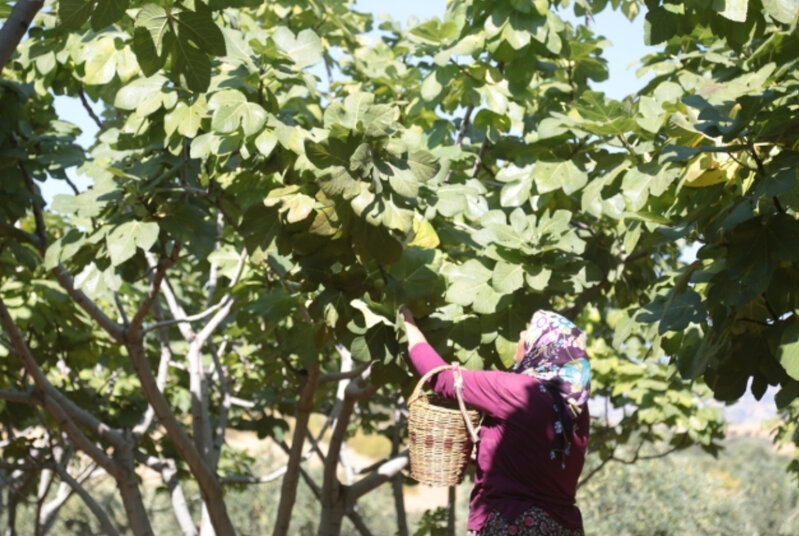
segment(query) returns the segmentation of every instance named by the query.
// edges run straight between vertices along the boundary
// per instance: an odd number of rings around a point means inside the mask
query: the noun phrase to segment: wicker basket
[[[463,479],[473,446],[479,440],[476,431],[480,416],[476,410],[467,410],[462,397],[462,378],[458,365],[448,365],[432,369],[421,378],[408,401],[409,413],[408,423],[410,444],[409,448],[410,466],[410,476],[421,483],[431,486],[453,486],[459,484]],[[457,401],[422,392],[422,387],[432,375],[447,369],[454,369]]]

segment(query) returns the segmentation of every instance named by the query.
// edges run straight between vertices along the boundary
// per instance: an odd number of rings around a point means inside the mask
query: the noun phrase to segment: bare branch
[[[408,465],[408,457],[406,453],[402,453],[395,457],[385,462],[369,475],[348,488],[347,494],[348,504],[354,503],[360,497],[388,481],[403,470]]]
[[[103,130],[104,126],[102,121],[100,119],[96,114],[88,101],[82,88],[78,93],[81,102],[84,108],[87,112],[89,116],[95,123],[99,130]]]
[[[407,515],[404,501],[403,482],[401,473],[397,473],[391,480],[393,494],[397,519],[397,536],[408,536],[409,532],[408,528]],[[404,405],[402,396],[398,396],[395,406],[392,436],[391,457],[399,456],[400,434],[400,429],[403,425],[405,417],[400,408]]]
[[[35,16],[44,4],[44,0],[18,0],[14,5],[10,14],[0,31],[0,74],[11,58],[11,57],[27,31]]]
[[[123,306],[118,292],[114,290],[113,296],[114,294],[114,300],[121,318],[123,326],[128,327],[129,325],[129,321],[127,315]]]
[[[198,533],[197,528],[193,520],[178,476],[175,461],[170,459],[163,460],[150,456],[137,455],[137,459],[144,462],[146,466],[159,473],[170,494],[173,512],[184,536],[196,536]]]
[[[487,135],[483,141],[479,152],[477,156],[473,167],[471,173],[471,178],[476,178],[480,169],[483,164],[483,160],[488,147],[489,141]]]
[[[145,333],[162,328],[167,327],[181,323],[190,323],[202,320],[210,316],[222,307],[226,305],[228,301],[223,298],[221,301],[202,312],[189,316],[161,321],[157,323],[143,328],[141,332]]]
[[[172,353],[170,345],[168,330],[163,327],[158,330],[160,350],[161,354],[156,379],[156,384],[159,391],[163,393],[166,386],[166,382],[168,377],[169,367],[172,361]],[[133,429],[134,437],[139,437],[147,432],[150,427],[155,416],[154,407],[149,403],[147,409],[140,422]],[[163,312],[159,300],[156,300],[153,306],[153,311],[157,319],[163,319]]]
[[[169,258],[159,262],[153,275],[147,296],[137,312],[131,321],[127,331],[127,338],[131,341],[135,340],[138,335],[143,322],[144,318],[150,310],[158,296],[161,286],[163,280],[166,275],[166,271],[177,262],[181,247],[181,243],[176,243],[173,247],[172,252]]]
[[[119,533],[111,522],[104,510],[86,490],[79,481],[74,478],[60,464],[55,463],[52,468],[58,473],[60,478],[69,485],[82,500],[98,520],[105,533],[112,536],[118,536]]]
[[[38,405],[39,401],[34,395],[32,391],[20,392],[22,391],[15,391],[0,389],[0,399],[15,403],[34,405]]]
[[[216,290],[218,279],[218,273],[219,267],[217,263],[212,261],[210,265],[208,282],[207,285],[207,292],[208,294],[206,302],[206,308],[210,307]],[[219,250],[221,246],[220,236],[224,227],[224,216],[221,211],[217,213],[217,239],[215,243],[215,250]]]
[[[375,363],[373,362],[360,364],[356,369],[323,374],[320,379],[320,383],[324,383],[336,381],[349,380],[359,377],[370,367]]]

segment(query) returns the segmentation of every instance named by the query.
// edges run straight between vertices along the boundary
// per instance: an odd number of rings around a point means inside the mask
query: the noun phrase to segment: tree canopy
[[[325,530],[336,534],[345,515],[364,533],[353,506],[360,496],[399,472],[402,454],[358,482],[340,483],[335,468],[350,425],[385,434],[401,445],[401,422],[387,416],[414,384],[396,338],[398,304],[408,304],[445,358],[476,368],[508,366],[518,334],[535,308],[558,309],[588,331],[594,391],[622,416],[593,422],[593,446],[600,465],[616,458],[619,444],[666,442],[679,449],[696,443],[713,453],[724,430],[719,411],[705,400],[735,401],[749,389],[759,399],[771,385],[783,420],[779,437],[795,441],[799,408],[799,174],[799,68],[796,0],[596,1],[450,0],[445,15],[407,27],[385,20],[379,40],[363,38],[376,22],[344,0],[215,1],[65,0],[44,3],[0,80],[0,320],[0,402],[6,470],[35,458],[44,476],[55,466],[69,483],[69,458],[79,451],[117,480],[134,534],[151,534],[134,470],[145,466],[162,474],[183,533],[235,533],[221,494],[227,478],[254,475],[225,441],[226,429],[251,430],[290,452],[276,534],[286,534],[310,412],[324,413],[332,431],[323,481],[318,486]],[[645,17],[645,42],[658,50],[642,58],[640,72],[654,75],[643,89],[618,101],[591,87],[608,77],[604,37],[589,22],[603,8]],[[76,145],[77,127],[59,118],[52,104],[56,94],[79,98],[99,130],[90,148]],[[40,188],[45,180],[69,181],[66,170],[75,166],[93,185],[44,205]],[[192,518],[179,489],[186,480],[197,481],[203,500],[202,518]],[[293,439],[285,442],[288,416],[294,416]],[[16,2],[7,17],[35,2]],[[569,23],[565,10],[585,19]]]

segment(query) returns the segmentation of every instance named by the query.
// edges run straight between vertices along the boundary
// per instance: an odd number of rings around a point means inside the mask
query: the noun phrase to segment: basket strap
[[[454,367],[451,365],[441,365],[443,366],[436,367],[430,370],[425,374],[421,378],[414,389],[408,400],[408,406],[419,397],[422,389],[426,381],[435,374]]]
[[[452,369],[454,373],[454,381],[456,396],[460,410],[467,428],[474,443],[479,442],[479,436],[472,423],[465,405],[462,394],[463,386],[463,379],[460,367],[457,363],[450,365],[443,365],[432,369],[422,376],[416,386],[409,398],[407,403],[409,406],[421,395],[421,391],[427,380],[435,374],[447,370]]]
[[[473,425],[466,409],[462,394],[463,386],[463,379],[460,367],[457,363],[453,365],[454,373],[454,384],[456,392],[456,395],[460,410],[473,442],[475,443],[479,442],[479,436]]]

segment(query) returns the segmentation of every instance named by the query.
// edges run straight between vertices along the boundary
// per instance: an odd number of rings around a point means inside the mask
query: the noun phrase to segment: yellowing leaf
[[[440,243],[439,238],[434,228],[427,220],[415,215],[413,220],[412,227],[414,234],[412,240],[406,245],[411,246],[415,246],[427,249],[436,249]]]
[[[704,154],[694,160],[688,165],[683,174],[683,185],[687,187],[692,187],[697,188],[711,186],[728,180],[733,177],[739,165],[726,154],[721,153],[716,155],[708,154]]]

